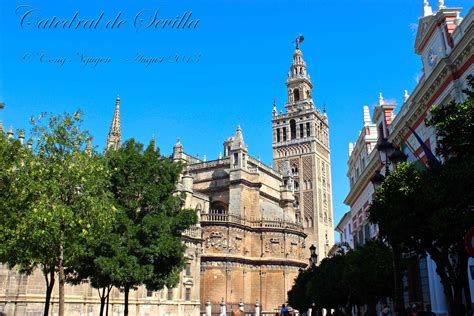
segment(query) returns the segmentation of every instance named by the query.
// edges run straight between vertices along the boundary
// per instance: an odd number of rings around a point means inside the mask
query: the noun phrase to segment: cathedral
[[[143,287],[131,293],[129,300],[129,314],[138,316],[165,315],[195,316],[228,313],[239,310],[256,315],[273,315],[282,303],[287,303],[287,294],[300,270],[308,267],[309,245],[315,245],[319,261],[326,256],[334,241],[328,117],[317,108],[312,98],[313,87],[298,41],[286,82],[288,97],[284,111],[279,112],[275,104],[271,115],[273,135],[273,168],[250,155],[241,126],[237,126],[234,134],[223,141],[223,155],[217,159],[207,161],[188,155],[179,138],[174,146],[171,158],[186,164],[176,190],[185,196],[185,207],[195,209],[199,219],[198,223],[184,232],[183,241],[186,245],[186,267],[182,272],[177,287],[154,292],[148,291]],[[11,315],[42,315],[44,298],[44,281],[40,273],[25,277],[0,265],[0,309]],[[100,302],[96,291],[87,284],[66,287],[66,315],[98,315]],[[120,98],[118,96],[105,150],[115,150],[121,146]],[[110,300],[111,315],[123,315],[123,294],[113,288]],[[57,310],[57,288],[53,292],[53,315]]]

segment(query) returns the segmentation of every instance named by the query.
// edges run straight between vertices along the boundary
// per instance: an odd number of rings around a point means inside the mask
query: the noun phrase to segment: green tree
[[[17,267],[21,273],[30,273],[37,267],[41,269],[45,277],[46,289],[45,316],[49,310],[49,303],[57,272],[59,287],[59,315],[64,316],[64,288],[66,276],[64,270],[67,265],[72,271],[82,248],[78,246],[86,239],[93,238],[109,225],[113,211],[107,191],[108,177],[104,162],[98,157],[86,152],[86,142],[89,138],[88,133],[81,130],[81,112],[57,116],[44,114],[37,120],[33,118],[31,134],[35,140],[35,147],[31,150],[22,149],[22,154],[12,161],[13,165],[2,173],[7,185],[0,194],[0,202],[2,206],[0,218],[1,233],[0,260],[12,268]]]
[[[294,281],[294,283],[291,289],[288,293],[288,304],[302,313],[308,310],[312,305],[313,301],[309,294],[307,290],[307,286],[309,282],[313,276],[312,270],[300,270],[300,271],[297,277]]]
[[[400,165],[384,182],[377,192],[370,208],[370,220],[379,225],[381,237],[392,245],[408,251],[415,251],[422,256],[429,254],[436,264],[438,273],[442,282],[450,311],[454,315],[464,315],[463,294],[466,301],[470,302],[467,268],[468,257],[464,247],[464,237],[468,229],[474,225],[474,213],[472,209],[474,202],[474,154],[472,143],[474,129],[473,76],[467,78],[471,90],[466,90],[467,99],[461,103],[452,102],[446,105],[433,108],[431,117],[425,124],[435,127],[438,138],[437,153],[444,157],[444,164],[424,170],[418,169],[415,164],[408,163]]]
[[[114,226],[114,235],[119,236],[118,243],[114,245],[113,262],[109,262],[106,266],[110,267],[111,277],[113,285],[123,290],[125,295],[125,305],[124,314],[128,316],[128,296],[130,290],[144,284],[150,290],[158,290],[166,286],[171,287],[176,285],[179,279],[179,272],[184,268],[185,260],[184,256],[185,246],[182,240],[182,232],[189,227],[197,222],[197,216],[193,210],[182,209],[183,203],[181,197],[175,194],[177,184],[182,168],[181,164],[173,163],[171,159],[161,156],[152,141],[145,151],[143,145],[128,139],[119,150],[107,152],[107,165],[112,174],[110,187],[114,197],[116,206],[120,211]]]
[[[392,280],[393,276],[392,261],[392,257],[390,248],[379,241],[368,241],[365,245],[353,251],[347,253],[344,273],[346,282],[345,285],[348,288],[350,297],[349,299],[351,303],[356,304],[360,303],[367,304],[368,310],[368,315],[376,315],[376,305],[383,297],[391,297],[393,292],[393,283],[385,280]]]

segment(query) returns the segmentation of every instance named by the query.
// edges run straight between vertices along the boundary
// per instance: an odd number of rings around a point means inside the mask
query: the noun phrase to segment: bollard
[[[206,303],[206,307],[205,308],[206,312],[206,316],[211,316],[212,310],[212,305],[209,299],[208,299]]]
[[[255,316],[260,316],[260,305],[258,300],[257,298],[255,305]]]
[[[220,315],[222,316],[226,316],[226,303],[224,302],[224,298],[222,298],[220,305]]]

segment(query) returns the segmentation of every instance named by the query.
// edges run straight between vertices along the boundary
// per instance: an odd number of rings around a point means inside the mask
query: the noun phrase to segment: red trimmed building
[[[474,73],[473,58],[474,29],[473,25],[474,15],[473,7],[461,18],[462,8],[449,8],[444,5],[444,1],[438,1],[438,10],[434,13],[427,0],[424,0],[422,15],[419,19],[414,52],[421,57],[423,67],[422,74],[417,85],[410,95],[405,91],[402,104],[395,115],[395,105],[386,103],[381,94],[371,119],[368,107],[364,107],[363,126],[355,144],[349,144],[348,176],[350,183],[350,191],[344,201],[350,208],[354,246],[361,245],[378,233],[377,227],[368,223],[367,210],[374,193],[374,189],[370,179],[376,170],[383,170],[377,151],[372,150],[380,137],[387,137],[392,143],[399,144],[404,143],[408,145],[405,151],[411,161],[421,160],[426,161],[423,151],[410,129],[410,126],[435,153],[436,135],[434,128],[425,126],[424,121],[433,106],[450,103],[451,99],[461,103],[467,97],[461,92],[467,85],[467,76]],[[441,315],[448,313],[442,286],[433,261],[428,258],[414,258],[411,266],[404,276],[405,289],[405,304],[415,304],[424,309],[429,304],[434,312]],[[471,289],[473,283],[471,278]]]

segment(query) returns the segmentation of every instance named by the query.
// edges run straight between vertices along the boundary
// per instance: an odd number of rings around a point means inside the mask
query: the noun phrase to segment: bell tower
[[[324,109],[322,113],[315,105],[312,95],[313,85],[304,60],[300,45],[304,39],[301,35],[296,41],[296,48],[293,54],[293,60],[286,80],[287,94],[287,101],[284,105],[285,111],[278,112],[276,103],[273,104],[272,117],[273,140],[272,144],[274,165],[276,170],[283,174],[288,164],[293,178],[293,190],[295,197],[296,214],[297,218],[303,225],[308,236],[306,240],[307,250],[312,243],[316,248],[318,260],[322,260],[327,254],[334,243],[334,237],[331,172],[328,118]]]

